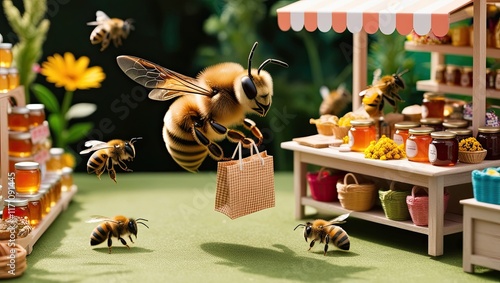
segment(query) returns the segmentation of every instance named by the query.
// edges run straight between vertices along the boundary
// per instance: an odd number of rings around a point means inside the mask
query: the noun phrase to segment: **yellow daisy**
[[[46,76],[47,81],[53,83],[58,87],[64,87],[68,91],[74,91],[78,89],[82,90],[92,88],[99,88],[101,83],[105,78],[105,74],[100,66],[88,67],[89,62],[89,58],[85,56],[80,57],[76,61],[73,53],[65,52],[64,57],[59,54],[47,57],[47,61],[42,63],[41,74]]]

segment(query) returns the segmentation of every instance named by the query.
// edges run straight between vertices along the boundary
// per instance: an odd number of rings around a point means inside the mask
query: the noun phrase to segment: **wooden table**
[[[464,217],[463,221],[464,225],[463,250],[463,269],[467,272],[474,272],[474,265],[478,265],[498,270],[500,270],[500,205],[491,204],[483,202],[479,202],[473,198],[459,201],[464,207]]]
[[[306,180],[307,164],[322,166],[399,182],[422,186],[429,188],[429,219],[427,227],[417,226],[410,221],[394,221],[386,218],[383,211],[351,212],[351,216],[362,219],[428,235],[428,254],[432,256],[438,256],[443,254],[443,241],[445,235],[462,232],[463,227],[461,215],[451,214],[444,215],[444,204],[443,199],[444,187],[462,184],[471,183],[471,170],[500,166],[500,160],[490,161],[484,161],[478,164],[465,164],[461,163],[451,167],[444,167],[434,166],[429,163],[412,162],[405,159],[401,160],[390,160],[386,161],[366,159],[362,153],[354,152],[340,152],[336,149],[330,148],[314,148],[301,145],[293,141],[281,143],[281,148],[294,151],[294,183],[295,205],[295,219],[304,219],[306,205],[336,213],[345,213],[349,211],[342,208],[339,202],[333,202],[329,203],[316,201],[307,195],[307,184]]]

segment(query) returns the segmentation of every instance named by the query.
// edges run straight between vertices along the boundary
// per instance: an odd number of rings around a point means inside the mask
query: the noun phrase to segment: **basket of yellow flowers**
[[[487,150],[483,149],[482,145],[473,137],[468,137],[470,138],[462,139],[459,143],[459,147],[458,158],[460,162],[465,163],[478,163],[482,162],[485,158],[487,154]]]

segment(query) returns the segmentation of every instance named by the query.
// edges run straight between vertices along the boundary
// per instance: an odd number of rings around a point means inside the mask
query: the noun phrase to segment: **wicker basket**
[[[333,134],[332,126],[335,124],[328,122],[325,123],[320,123],[316,124],[316,126],[318,133],[319,134],[327,136],[332,136]]]
[[[411,195],[407,196],[406,201],[411,218],[414,224],[418,226],[428,226],[428,209],[429,205],[428,196],[428,190],[426,187],[414,186],[411,191]],[[446,212],[449,198],[449,194],[446,190],[444,193],[444,212]]]
[[[348,135],[348,130],[349,132],[350,127],[346,126],[339,126],[334,124],[332,127],[333,131],[333,133],[336,139],[340,139],[341,140],[346,136]]]
[[[318,172],[308,172],[306,176],[310,187],[311,196],[314,200],[326,202],[332,202],[338,200],[336,186],[338,180],[344,176],[339,174],[334,174],[330,172],[325,168],[321,168]]]
[[[355,175],[351,173],[347,173],[344,177],[343,183],[339,181],[336,186],[337,188],[338,198],[343,208],[354,211],[365,211],[370,210],[374,206],[376,198],[376,191],[374,183],[364,183],[360,184],[357,179]],[[355,183],[347,183],[349,176],[353,179]]]
[[[21,276],[27,268],[27,264],[26,259],[27,253],[25,249],[21,246],[17,244],[11,248],[8,243],[0,243],[0,278],[4,279],[9,278],[13,278]],[[16,251],[15,255],[11,253],[12,249]]]
[[[411,190],[394,190],[395,183],[396,182],[392,181],[389,190],[379,190],[379,198],[386,217],[387,218],[393,220],[401,221],[410,219],[410,215],[406,201],[407,196],[411,194]]]
[[[485,158],[487,154],[487,150],[483,150],[481,151],[459,151],[458,156],[459,161],[463,163],[481,163]]]
[[[472,174],[472,182],[474,197],[477,201],[500,205],[500,176],[491,175],[487,173],[490,169],[499,172],[500,172],[500,167],[496,168],[486,168],[483,170],[473,170],[471,174]]]

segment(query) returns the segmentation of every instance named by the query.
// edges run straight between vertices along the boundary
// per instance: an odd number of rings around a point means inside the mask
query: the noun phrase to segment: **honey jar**
[[[440,84],[445,84],[446,82],[446,66],[444,65],[438,65],[436,69],[435,77],[435,81]]]
[[[376,129],[373,120],[351,120],[351,127],[348,133],[349,139],[349,144],[351,151],[355,151],[362,152],[369,146],[371,141],[376,141]]]
[[[487,154],[485,159],[489,160],[493,160],[500,159],[500,127],[483,126],[485,127],[478,127],[478,131],[476,139],[481,144],[483,148],[487,150]]]
[[[18,217],[25,219],[29,221],[28,201],[24,199],[10,198],[6,198],[8,199],[4,199],[4,203],[2,219],[7,220],[10,218],[15,216]]]
[[[460,85],[463,87],[472,87],[473,79],[473,72],[471,67],[463,67],[461,76]]]
[[[73,187],[73,169],[70,167],[63,167],[62,170],[61,180],[62,188],[61,187],[62,192],[72,191],[71,190],[72,185]]]
[[[446,131],[440,131],[438,132],[432,132],[431,134],[432,140],[429,146],[428,155],[429,162],[433,165],[438,166],[451,166],[455,165],[458,161],[458,142],[456,138],[456,134],[452,132]]]
[[[446,103],[444,94],[440,93],[427,92],[423,94],[422,113],[422,118],[437,118],[444,119],[444,113],[445,103]]]
[[[51,185],[46,183],[42,183],[39,190],[39,194],[41,195],[40,203],[41,202],[42,209],[41,214],[42,212],[42,218],[44,217],[50,212],[51,208],[50,203],[51,205],[50,192]]]
[[[16,193],[25,194],[35,194],[38,192],[41,182],[41,174],[40,167],[39,163],[35,162],[20,162],[15,164],[15,178],[16,176],[15,183]]]
[[[406,154],[409,161],[422,162],[429,162],[428,153],[430,144],[432,140],[431,134],[435,129],[428,127],[419,127],[417,128],[413,128],[409,130],[409,136],[406,142]]]
[[[63,165],[62,160],[62,156],[64,152],[64,148],[50,148],[49,153],[50,157],[46,164],[47,173],[48,172],[52,172],[61,173]]]
[[[19,73],[17,68],[12,67],[8,69],[8,89],[11,90],[19,86],[20,84],[20,80]]]
[[[15,157],[28,157],[32,155],[33,144],[31,138],[31,134],[28,132],[19,132],[9,131],[9,155]]]
[[[32,227],[36,227],[38,225],[42,218],[42,208],[41,199],[42,195],[39,193],[35,194],[16,194],[16,198],[19,199],[27,200],[28,202],[28,213],[29,222]]]
[[[12,44],[10,43],[0,43],[0,67],[3,68],[10,68],[13,60],[12,48]]]
[[[30,126],[29,119],[29,109],[25,107],[19,106],[12,106],[8,115],[8,129],[11,131],[24,132],[28,131]]]
[[[434,129],[434,131],[443,131],[444,129],[442,123],[443,123],[443,119],[439,118],[422,118],[420,121],[420,123],[422,127],[430,127]]]
[[[30,125],[32,128],[42,124],[45,120],[46,119],[45,114],[45,106],[42,104],[29,104],[25,106],[27,107],[29,111],[29,115]]]
[[[394,126],[396,131],[395,132],[393,136],[393,138],[394,142],[398,145],[405,144],[407,139],[409,136],[409,129],[419,127],[420,125],[418,122],[406,121],[402,122],[396,123],[395,124]]]
[[[61,175],[56,173],[47,173],[44,178],[43,183],[47,183],[51,185],[49,192],[50,196],[50,206],[53,207],[57,203],[61,196],[62,190],[62,188]]]
[[[460,85],[461,76],[461,72],[460,67],[459,67],[455,65],[447,65],[446,70],[446,84],[454,86]]]
[[[7,93],[9,90],[8,74],[8,70],[5,68],[0,68],[0,93]]]

